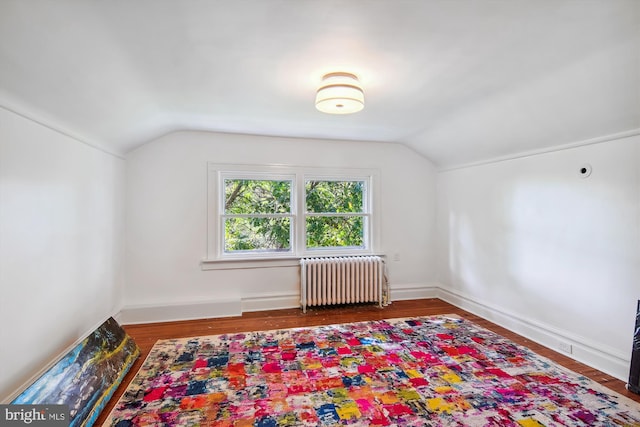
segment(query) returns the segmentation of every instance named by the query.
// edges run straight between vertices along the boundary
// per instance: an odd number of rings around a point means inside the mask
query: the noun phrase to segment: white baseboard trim
[[[159,305],[135,305],[123,307],[117,316],[119,323],[127,325],[132,324],[151,323],[212,318],[240,316],[242,313],[242,305],[240,299],[222,299],[214,301]]]
[[[525,318],[493,305],[479,301],[473,297],[447,289],[442,286],[438,286],[438,298],[490,321],[509,330],[549,348],[619,379],[626,382],[628,378],[630,360],[617,350],[591,341],[585,338],[540,322]],[[572,350],[571,354],[564,352],[560,347],[561,342],[571,345]]]
[[[433,284],[390,284],[390,300],[395,301],[417,299],[437,298],[438,294],[438,286]]]
[[[261,311],[300,307],[300,295],[297,293],[270,293],[268,294],[254,295],[242,298],[242,312],[255,311]],[[391,297],[391,301],[417,299],[436,298],[438,289],[436,285],[428,284],[404,284],[396,285],[390,284]]]
[[[273,310],[300,307],[300,295],[297,293],[293,294],[289,293],[272,293],[268,294],[254,295],[247,297],[241,298],[241,306],[242,312],[247,312]]]
[[[245,312],[273,310],[300,307],[300,293],[266,293],[264,294],[256,294],[236,299],[223,299],[214,301],[160,305],[132,305],[123,307],[114,317],[121,325],[133,324],[150,323],[223,317],[238,316]],[[431,298],[437,297],[437,287],[429,284],[409,284],[395,285],[390,285],[391,293],[391,300],[401,300]]]

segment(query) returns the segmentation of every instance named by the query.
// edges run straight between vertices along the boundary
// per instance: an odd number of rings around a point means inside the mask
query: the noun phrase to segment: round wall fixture
[[[364,92],[357,78],[354,74],[343,72],[335,72],[324,75],[320,86],[317,91],[315,104],[317,109],[322,112],[332,114],[349,114],[357,112],[364,108]]]
[[[579,169],[579,174],[581,178],[586,178],[590,176],[592,171],[592,168],[590,164],[583,164]]]

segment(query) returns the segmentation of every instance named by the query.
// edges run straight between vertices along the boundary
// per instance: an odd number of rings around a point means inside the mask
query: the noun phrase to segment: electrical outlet
[[[572,354],[572,346],[571,344],[566,342],[560,341],[558,344],[559,349],[564,352],[570,354]]]
[[[394,261],[396,262],[400,261],[400,254],[399,252],[395,252],[393,258]]]

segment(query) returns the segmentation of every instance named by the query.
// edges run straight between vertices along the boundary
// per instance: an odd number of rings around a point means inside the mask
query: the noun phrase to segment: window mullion
[[[295,246],[294,253],[301,256],[306,250],[306,215],[305,217],[306,205],[305,176],[300,172],[296,174],[296,196],[295,209],[296,215],[294,219]]]

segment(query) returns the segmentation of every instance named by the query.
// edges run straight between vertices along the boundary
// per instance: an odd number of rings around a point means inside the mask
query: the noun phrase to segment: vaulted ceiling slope
[[[408,145],[440,166],[445,167],[640,129],[640,1],[636,0],[249,0],[55,0],[0,0],[0,105],[116,153],[125,153],[169,131],[191,129],[283,136],[394,142]],[[358,74],[365,89],[366,108],[358,114],[336,116],[320,113],[314,107],[315,89],[326,71],[346,70]]]

